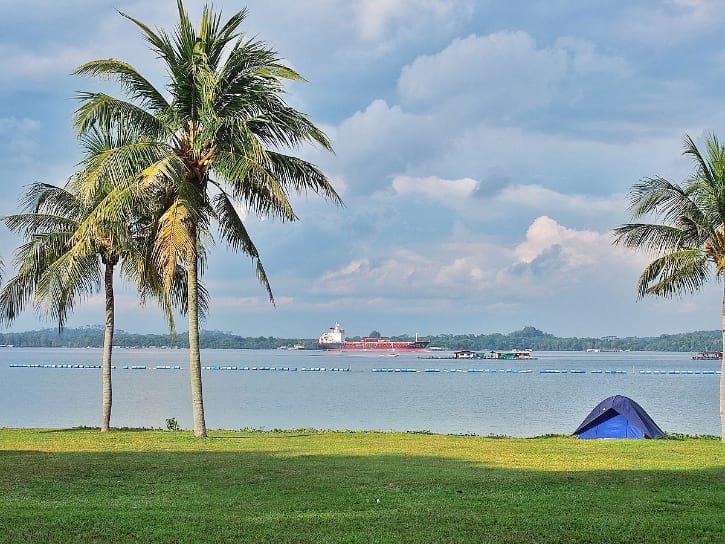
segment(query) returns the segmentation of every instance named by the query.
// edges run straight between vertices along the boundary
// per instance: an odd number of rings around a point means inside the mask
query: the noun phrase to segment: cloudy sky
[[[705,134],[725,127],[723,96],[725,82],[724,2],[697,0],[646,1],[320,0],[249,0],[245,4],[225,0],[214,2],[227,16],[246,4],[250,12],[243,31],[268,43],[308,80],[288,87],[288,102],[309,115],[333,140],[335,155],[307,147],[297,153],[323,167],[346,204],[339,208],[310,194],[294,200],[299,222],[282,224],[247,216],[247,222],[269,274],[277,304],[271,307],[248,259],[216,244],[203,280],[214,299],[205,328],[252,336],[315,337],[339,320],[351,336],[378,330],[385,334],[419,334],[509,332],[528,325],[562,336],[643,336],[719,327],[721,286],[715,281],[699,295],[673,300],[636,300],[635,284],[647,258],[612,246],[611,229],[627,221],[627,190],[641,177],[659,175],[681,182],[693,168],[681,154],[685,133],[701,143]],[[4,172],[0,214],[13,213],[24,185],[39,180],[62,185],[81,156],[70,125],[76,91],[99,89],[99,83],[69,75],[79,64],[95,58],[116,57],[130,62],[160,86],[165,74],[133,24],[116,13],[119,9],[155,27],[173,28],[176,4],[171,0],[0,0],[0,155]],[[133,287],[118,281],[117,327],[132,332],[164,332],[164,322],[157,307],[139,307]],[[70,325],[102,324],[102,298],[94,297],[78,307]],[[4,230],[0,234],[0,254],[12,276],[12,254],[19,241]],[[51,325],[28,312],[10,328],[17,331]],[[186,6],[196,21],[202,1],[186,0]]]

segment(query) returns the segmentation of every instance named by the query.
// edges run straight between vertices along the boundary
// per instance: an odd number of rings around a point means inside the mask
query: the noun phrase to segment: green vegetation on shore
[[[532,327],[525,327],[521,330],[506,334],[501,333],[456,335],[444,334],[427,337],[431,344],[445,349],[470,349],[475,350],[523,348],[530,348],[538,351],[559,350],[581,351],[589,348],[616,349],[638,351],[700,351],[721,349],[722,335],[720,330],[691,332],[651,337],[604,338],[584,337],[557,337]],[[11,344],[18,347],[101,347],[103,343],[103,330],[101,326],[65,329],[62,333],[53,328],[16,333],[0,333],[0,344]],[[230,332],[202,331],[200,340],[202,348],[225,349],[270,349],[301,344],[310,349],[317,348],[317,339],[265,337],[243,337]],[[118,330],[114,337],[115,345],[123,347],[175,347],[188,348],[188,335],[182,332],[174,340],[170,335],[158,334],[136,334]],[[391,337],[396,340],[413,340],[409,334]]]
[[[520,439],[395,433],[294,431],[286,432],[211,431],[207,440],[196,440],[190,432],[62,430],[3,430],[0,438],[0,542],[315,542],[319,543],[482,542],[725,542],[725,526],[722,522],[722,490],[725,483],[725,449],[717,440],[581,441],[567,437]]]

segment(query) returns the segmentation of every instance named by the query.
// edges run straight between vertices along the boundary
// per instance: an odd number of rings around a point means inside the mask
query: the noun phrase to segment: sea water
[[[380,353],[336,353],[295,350],[202,350],[203,380],[206,422],[209,429],[303,429],[431,431],[437,433],[525,436],[571,433],[598,402],[614,394],[626,395],[637,401],[666,432],[719,435],[719,361],[695,361],[689,353],[635,352],[629,353],[535,352],[536,361],[461,360],[448,358],[449,353],[402,353],[394,358]],[[101,364],[101,349],[4,348],[0,350],[0,427],[50,427],[100,426],[101,411],[101,369],[84,367]],[[114,349],[112,427],[166,428],[166,419],[174,418],[182,428],[192,428],[187,350],[155,349]]]

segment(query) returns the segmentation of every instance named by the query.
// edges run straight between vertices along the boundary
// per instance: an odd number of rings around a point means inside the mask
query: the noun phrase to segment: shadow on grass
[[[246,451],[224,452],[207,451],[87,452],[54,453],[10,450],[0,455],[0,542],[520,542],[725,542],[722,514],[725,467],[696,470],[630,470],[558,471],[521,469],[441,457],[406,455],[298,455],[288,452]]]

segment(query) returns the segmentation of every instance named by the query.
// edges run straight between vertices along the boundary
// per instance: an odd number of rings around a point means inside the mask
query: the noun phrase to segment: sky
[[[636,300],[636,280],[651,257],[612,245],[612,229],[628,221],[628,191],[640,178],[661,176],[679,183],[693,171],[693,163],[682,155],[685,134],[701,145],[706,135],[725,127],[722,90],[725,86],[725,2],[704,0],[637,1],[313,0],[250,0],[245,3],[218,0],[213,5],[227,17],[246,5],[245,35],[264,41],[307,80],[286,86],[288,103],[307,114],[332,139],[334,153],[307,146],[294,152],[322,168],[345,203],[340,207],[313,194],[294,196],[297,222],[282,223],[246,214],[246,222],[270,279],[277,304],[271,306],[248,257],[230,252],[219,239],[211,250],[203,281],[213,300],[203,328],[250,336],[315,338],[339,321],[351,337],[379,330],[383,335],[507,333],[529,325],[559,336],[647,336],[719,328],[722,285],[714,279],[701,293],[680,298]],[[81,158],[71,125],[78,91],[121,92],[112,84],[70,75],[77,66],[91,59],[115,57],[130,63],[160,87],[166,73],[133,23],[120,16],[117,9],[156,27],[172,30],[177,16],[174,0],[0,0],[0,159],[4,167],[0,215],[14,213],[25,185],[37,181],[63,185]],[[152,304],[140,307],[134,286],[117,279],[116,327],[129,332],[166,332],[162,312]],[[98,294],[78,304],[68,326],[103,324],[103,297]],[[0,244],[6,279],[13,275],[12,255],[20,241],[2,226]],[[55,326],[28,310],[6,330],[20,331]],[[186,0],[185,6],[196,22],[204,2]],[[188,330],[183,317],[178,317],[178,330]]]

